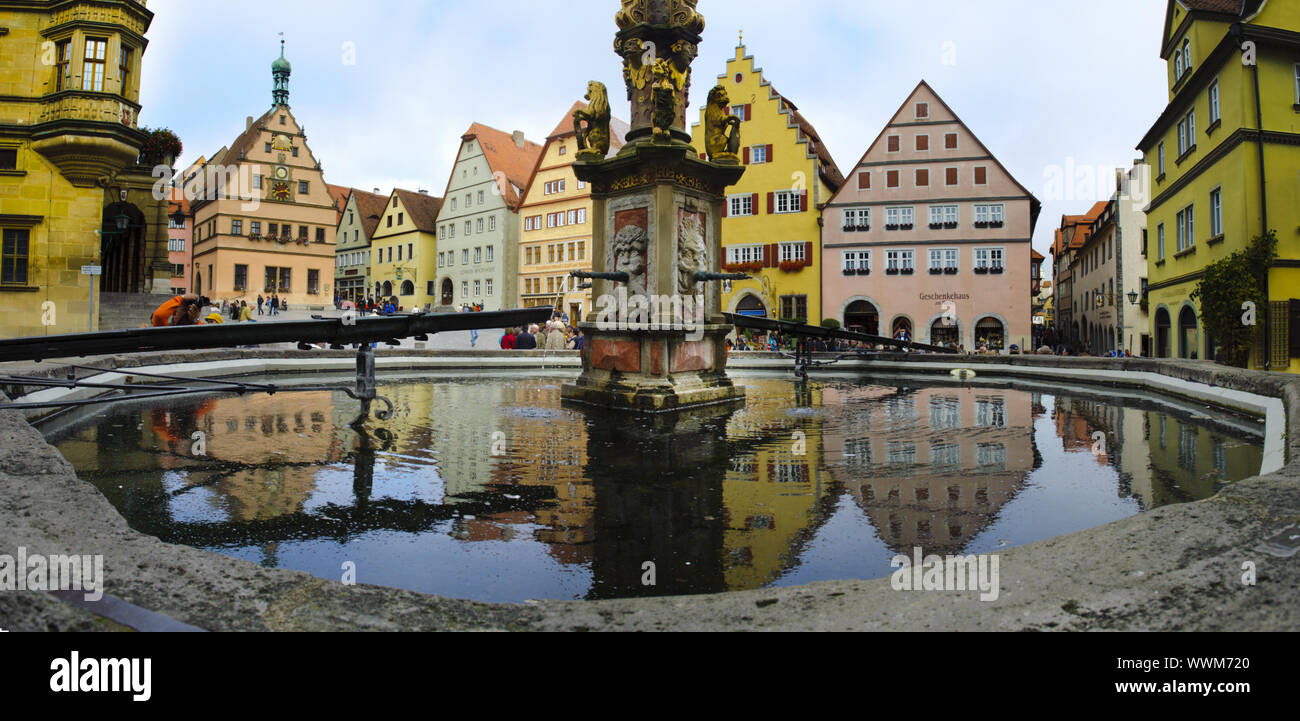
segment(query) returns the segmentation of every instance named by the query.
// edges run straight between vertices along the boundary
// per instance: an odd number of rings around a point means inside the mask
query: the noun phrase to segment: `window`
[[[1300,62],[1294,66],[1295,76],[1296,98],[1296,104],[1300,105]]]
[[[929,169],[915,169],[915,187],[927,187],[929,184]]]
[[[807,321],[808,313],[807,295],[789,295],[780,297],[781,318]]]
[[[296,157],[295,158],[299,156],[299,148],[297,147],[292,147],[291,149],[291,153],[292,157]]]
[[[975,269],[980,269],[999,270],[1004,268],[1004,248],[978,248],[974,250],[975,262]]]
[[[900,185],[900,173],[896,170],[889,170],[887,173],[887,188],[898,188]]]
[[[915,251],[911,250],[890,250],[886,252],[887,258],[887,272],[891,274],[897,274],[901,272],[910,272],[914,270],[914,265]]]
[[[292,292],[292,268],[280,268],[267,266],[265,270],[265,292],[287,293]],[[212,273],[209,269],[209,279]]]
[[[270,142],[266,142],[264,145],[264,151],[269,155],[272,151],[272,146]]]
[[[574,261],[576,258],[576,250],[575,243],[571,242],[567,244],[567,261]]]
[[[1194,245],[1194,206],[1190,205],[1177,214],[1176,219],[1176,242],[1177,252],[1181,252],[1190,248]]]
[[[578,241],[578,261],[585,260],[585,241]]]
[[[279,235],[279,228],[278,224],[274,223],[269,223],[269,231],[268,235],[273,238],[278,237]]]
[[[751,164],[764,164],[768,162],[767,147],[766,145],[761,145],[757,146],[753,146],[750,150]]]
[[[959,181],[959,170],[956,168],[947,168],[945,171],[945,184],[950,187],[958,185]]]
[[[452,251],[448,251],[446,261],[447,259],[447,267],[455,267],[455,253]]]
[[[893,135],[887,137],[887,152],[893,153],[900,152],[901,146],[901,136]]]
[[[307,239],[309,236],[309,228],[306,226],[299,226],[299,230],[298,237],[301,239]]]
[[[472,194],[466,194],[465,199],[465,203],[467,211],[472,205]]]
[[[247,283],[248,265],[236,264],[234,267],[234,286],[233,290],[240,292],[247,290]]]
[[[1005,206],[1002,204],[978,204],[974,206],[976,227],[1001,227],[1004,223],[1004,210]]]
[[[930,249],[928,252],[928,269],[933,272],[948,270],[956,271],[959,266],[959,249]]]
[[[250,221],[250,233],[252,234],[261,235],[261,221]]]
[[[914,208],[909,207],[890,207],[886,209],[886,230],[911,230],[914,224]]]
[[[13,285],[27,285],[29,281],[28,267],[29,263],[29,231],[25,229],[11,229],[4,229],[0,239],[0,284]]]
[[[987,185],[987,168],[984,166],[976,166],[974,169],[974,184],[978,186],[981,185]]]
[[[252,175],[252,189],[262,189],[263,186],[262,181],[262,175]]]
[[[858,208],[856,209],[847,209],[843,211],[844,230],[849,232],[870,230],[870,224],[871,212],[869,208]]]
[[[462,250],[462,256],[461,265],[468,265],[470,261],[469,260],[469,249],[467,248]]]
[[[407,255],[408,259],[414,259],[413,248],[413,243],[407,243]]]
[[[482,248],[477,246],[474,250],[474,263],[478,264],[482,262]]]
[[[1194,108],[1178,123],[1178,145],[1180,158],[1195,146],[1195,112]]]
[[[85,54],[82,77],[82,90],[99,92],[103,92],[107,39],[87,38],[85,46]]]
[[[775,192],[776,210],[776,214],[795,213],[802,211],[802,192],[794,190],[780,191]]]
[[[917,103],[915,106],[915,119],[921,120],[929,118],[928,107],[928,103]]]
[[[743,246],[732,246],[726,248],[727,259],[729,264],[757,263],[762,263],[764,254],[764,245],[745,245]]]
[[[119,55],[119,78],[121,82],[121,93],[124,97],[128,94],[130,87],[130,76],[133,53],[133,48],[125,45],[121,45]]]
[[[533,217],[526,217],[524,221],[524,230],[529,231],[533,230]]]
[[[231,234],[237,236],[242,235],[242,220],[236,219],[231,221]]]
[[[1209,105],[1209,120],[1212,125],[1221,120],[1220,109],[1220,99],[1219,82],[1217,78],[1211,84],[1208,91]]]
[[[457,207],[457,201],[454,197],[451,200],[451,209],[456,211]],[[393,207],[396,208],[397,206],[397,200],[395,197]]]
[[[315,234],[315,241],[318,243],[326,243],[326,233],[324,228],[317,228]]]
[[[1183,55],[1181,50],[1176,50],[1175,53],[1174,58],[1175,80],[1181,79],[1183,72]]]
[[[481,297],[481,280],[474,280],[474,297]]]
[[[397,245],[397,260],[399,263],[403,261],[403,249],[401,245]]]
[[[493,279],[487,279],[485,282],[485,295],[488,297],[492,297],[494,294],[494,283]]]
[[[68,67],[70,63],[70,56],[71,40],[64,40],[56,43],[56,68],[55,91],[58,92],[67,89],[65,85],[68,74]]]
[[[753,194],[743,194],[745,195],[732,196],[728,199],[729,205],[729,215],[733,217],[750,216],[754,215],[753,200]]]
[[[490,263],[494,261],[494,246],[490,245],[486,247],[486,262]]]
[[[929,151],[929,135],[925,134],[920,134],[915,137],[915,147],[916,151]]]
[[[491,232],[496,230],[496,216],[494,215],[488,217],[488,231]]]
[[[932,226],[949,225],[955,227],[959,222],[959,205],[934,205],[928,207],[929,224]]]
[[[958,149],[958,135],[955,133],[945,134],[945,148],[952,150]]]
[[[386,219],[386,227],[390,228],[393,227],[393,218],[390,214]]]
[[[484,218],[479,218],[476,222],[476,232],[480,233],[484,232]]]
[[[437,267],[441,268],[445,267],[445,253],[439,252],[437,258]]]
[[[468,281],[462,281],[462,298],[469,298],[469,285]]]
[[[1158,175],[1162,177],[1165,175],[1166,161],[1165,144],[1162,140],[1158,145],[1157,151],[1158,157]]]
[[[1192,59],[1190,38],[1186,37],[1183,40],[1182,47],[1183,72],[1186,73],[1192,71]]]
[[[1222,187],[1216,187],[1210,194],[1210,234],[1211,238],[1217,238],[1223,235],[1222,212]]]
[[[479,190],[477,193],[477,202],[480,206],[484,204],[485,200],[485,191]]]
[[[185,239],[179,239],[173,238],[168,240],[168,248],[169,252],[184,252],[185,250],[186,243]]]
[[[577,223],[577,210],[570,210],[567,214],[567,224],[572,225]]]
[[[447,228],[447,238],[454,238],[456,234],[456,230],[455,223],[450,223]]]
[[[787,262],[802,261],[806,260],[806,252],[807,244],[804,242],[784,242],[780,244],[780,262]]]
[[[846,251],[842,253],[843,265],[844,272],[870,271],[871,267],[871,255],[870,251]]]

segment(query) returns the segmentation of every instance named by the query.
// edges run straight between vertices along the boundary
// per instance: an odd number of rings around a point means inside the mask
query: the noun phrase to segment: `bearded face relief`
[[[683,297],[694,297],[700,290],[694,278],[694,272],[708,270],[708,258],[705,244],[704,217],[702,213],[679,208],[678,237],[677,292]]]
[[[623,272],[628,274],[630,279],[627,285],[628,296],[645,296],[647,292],[646,265],[646,255],[648,243],[648,237],[645,230],[635,225],[627,225],[616,234],[612,247],[613,261],[612,266],[614,272]]]

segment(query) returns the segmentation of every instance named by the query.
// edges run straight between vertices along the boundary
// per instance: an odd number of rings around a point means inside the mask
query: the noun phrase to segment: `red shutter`
[[[770,163],[774,162],[774,146],[769,143],[766,147],[767,162]]]
[[[800,191],[801,212],[807,212],[808,208],[808,190]]]
[[[769,192],[767,195],[767,214],[775,214],[775,196],[774,192]]]
[[[752,104],[747,104],[744,106],[745,110],[745,115],[744,120],[749,121],[752,116]]]
[[[751,150],[748,146],[743,149],[743,164],[749,165],[751,161]]]
[[[753,193],[751,197],[751,212],[754,216],[758,214],[759,202],[759,194]]]
[[[858,178],[859,179],[858,186],[859,190],[866,190],[871,188],[871,175],[869,171],[866,171],[859,173]]]
[[[764,267],[771,267],[771,247],[767,245],[763,245],[763,263]]]
[[[724,200],[722,212],[722,217],[728,217],[729,213],[729,207],[730,203],[730,199],[724,196]]]
[[[813,243],[810,241],[806,243],[806,249],[805,254],[807,267],[813,267],[813,262],[814,252]]]
[[[780,261],[780,247],[778,243],[774,243],[770,245],[771,267],[779,267]]]

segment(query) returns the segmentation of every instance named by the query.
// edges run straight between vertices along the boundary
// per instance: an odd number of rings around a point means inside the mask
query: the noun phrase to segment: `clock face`
[[[282,134],[277,134],[273,136],[272,143],[272,149],[279,151],[287,151],[291,148],[291,144],[289,138]]]
[[[286,167],[281,166],[276,168],[274,172],[275,178],[282,180],[287,180],[288,175],[288,171]]]
[[[275,200],[286,201],[290,199],[291,194],[288,184],[284,182],[275,182],[272,187],[272,195]]]

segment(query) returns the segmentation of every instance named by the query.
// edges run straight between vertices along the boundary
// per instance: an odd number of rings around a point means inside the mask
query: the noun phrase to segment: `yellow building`
[[[167,260],[167,192],[154,196],[152,169],[139,163],[144,134],[139,130],[141,61],[148,42],[144,36],[154,18],[143,2],[112,0],[54,2],[50,0],[0,4],[0,322],[0,337],[36,336],[98,330],[99,293],[170,293],[172,269]],[[98,266],[103,272],[92,285],[92,276],[82,274],[82,266]]]
[[[288,105],[288,81],[292,68],[282,54],[271,66],[275,85],[272,108],[256,119],[248,117],[244,131],[224,152],[218,151],[186,190],[193,195],[194,229],[193,289],[215,300],[247,300],[251,306],[258,296],[276,296],[296,309],[320,309],[332,307],[338,208],[301,126]]]
[[[1155,356],[1212,359],[1217,345],[1205,333],[1200,310],[1189,298],[1208,265],[1229,256],[1269,229],[1278,231],[1278,257],[1268,274],[1270,313],[1262,312],[1250,367],[1300,372],[1300,326],[1292,325],[1294,298],[1300,297],[1300,188],[1295,180],[1300,154],[1300,4],[1278,0],[1169,0],[1160,56],[1168,62],[1169,105],[1138,145],[1153,176],[1147,222],[1148,297]]]
[[[437,218],[444,199],[428,195],[426,191],[415,192],[396,188],[388,200],[379,223],[371,238],[370,276],[376,301],[392,300],[395,305],[406,311],[423,310],[438,303],[436,295],[437,253]]]
[[[741,119],[742,160],[748,167],[739,184],[729,188],[722,228],[722,240],[726,253],[724,264],[729,270],[748,272],[755,280],[724,285],[722,305],[727,312],[781,319],[802,319],[816,326],[825,316],[821,307],[821,270],[814,261],[821,256],[820,209],[843,184],[844,178],[814,128],[793,103],[775,90],[741,44],[717,82],[729,92],[732,113]],[[703,109],[700,122],[692,125],[693,145],[704,154]]]
[[[591,271],[592,203],[590,188],[575,177],[572,164],[578,149],[572,114],[575,110],[588,108],[586,103],[578,102],[568,111],[548,138],[524,195],[519,214],[521,221],[519,275],[520,306],[525,308],[549,306],[568,314],[570,323],[576,324],[592,311],[592,291],[578,289],[579,282],[569,275],[573,270]],[[628,127],[623,121],[612,119],[610,155],[615,154],[622,146]]]

